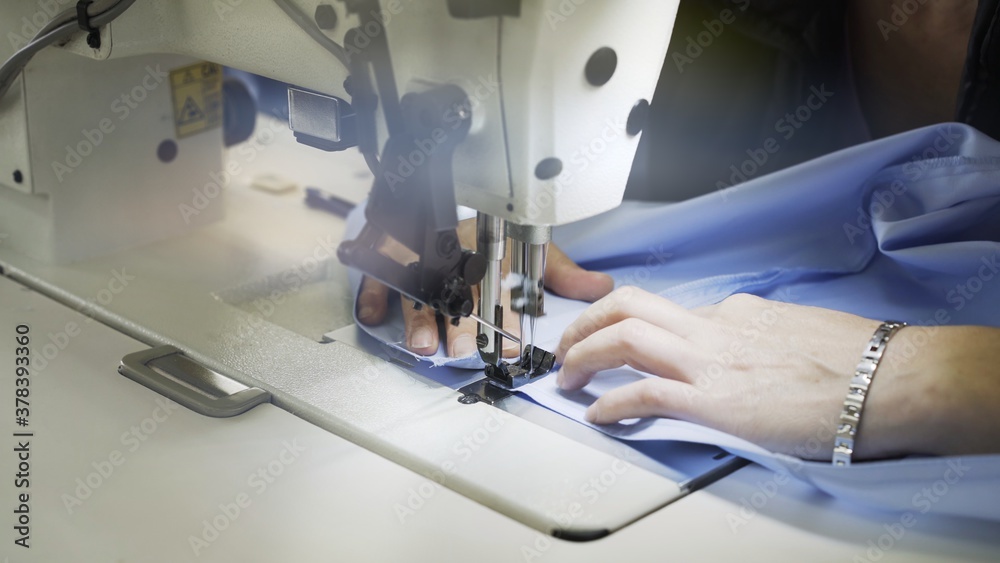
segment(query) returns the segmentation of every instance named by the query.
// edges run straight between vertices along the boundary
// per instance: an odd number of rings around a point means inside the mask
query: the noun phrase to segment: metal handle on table
[[[127,355],[122,359],[118,371],[123,375],[142,385],[167,397],[194,411],[209,417],[222,418],[237,416],[262,403],[269,402],[271,397],[269,393],[256,387],[248,387],[208,368],[187,357],[176,347],[165,345]]]

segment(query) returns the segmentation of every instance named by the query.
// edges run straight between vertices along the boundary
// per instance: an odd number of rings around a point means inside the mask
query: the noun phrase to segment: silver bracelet
[[[833,449],[832,464],[838,467],[850,467],[854,448],[854,444],[861,419],[862,411],[871,382],[890,338],[900,329],[906,326],[905,322],[885,321],[876,330],[868,344],[851,380],[840,417]]]

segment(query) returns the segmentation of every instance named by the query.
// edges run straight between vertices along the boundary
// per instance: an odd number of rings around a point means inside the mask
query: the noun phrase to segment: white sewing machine
[[[78,32],[39,52],[0,100],[0,360],[14,367],[23,331],[30,340],[29,406],[15,405],[15,379],[3,378],[1,420],[31,444],[30,484],[6,478],[0,492],[8,507],[3,550],[13,561],[102,560],[319,561],[569,561],[705,559],[830,557],[939,560],[943,556],[986,557],[999,551],[990,524],[926,516],[888,549],[879,542],[894,515],[865,512],[708,447],[669,443],[638,451],[513,395],[494,403],[460,404],[462,381],[440,381],[358,334],[345,272],[336,255],[345,228],[342,218],[303,206],[300,195],[274,195],[246,187],[263,172],[322,187],[357,203],[381,180],[382,208],[368,208],[373,225],[406,242],[426,261],[419,269],[395,268],[367,254],[340,253],[405,293],[452,316],[479,316],[483,358],[496,367],[503,319],[494,307],[471,308],[471,280],[482,278],[480,303],[500,303],[499,256],[512,244],[525,314],[541,314],[541,274],[550,229],[618,206],[671,32],[677,1],[531,0],[138,0],[109,24]],[[221,64],[295,85],[289,99],[292,129],[263,117],[250,141],[223,151]],[[0,60],[5,60],[75,1],[15,0],[0,7]],[[453,246],[457,203],[480,213],[478,258]],[[87,13],[96,19],[116,2],[97,1]],[[0,471],[13,474],[19,465],[5,453]],[[25,426],[15,426],[15,408],[28,408]],[[380,237],[369,232],[360,247]]]

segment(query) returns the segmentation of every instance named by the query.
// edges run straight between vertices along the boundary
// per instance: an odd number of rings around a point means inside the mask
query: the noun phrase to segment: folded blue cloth
[[[741,292],[845,311],[875,319],[894,318],[914,324],[963,324],[1000,325],[1000,282],[1000,223],[1000,144],[964,125],[949,124],[927,128],[859,146],[719,192],[670,206],[625,206],[609,214],[558,230],[556,239],[565,252],[586,267],[607,271],[621,283],[632,283],[674,299],[689,307],[714,303],[733,293]]]
[[[619,285],[637,285],[691,308],[715,303],[734,293],[750,293],[771,299],[839,310],[875,319],[890,319],[928,326],[966,324],[1000,326],[1000,143],[963,124],[941,124],[861,145],[715,193],[672,205],[627,203],[613,212],[555,230],[555,241],[580,265],[610,273]],[[846,470],[770,452],[732,436],[676,421],[651,420],[595,428],[625,440],[673,439],[713,443],[763,465],[810,482],[828,493],[878,507],[920,514],[928,510],[1000,520],[1000,456],[913,459],[857,464]],[[559,392],[549,377],[524,389],[537,402],[581,422],[585,407],[610,386],[649,375],[617,371],[574,394]],[[553,346],[563,330],[586,306],[547,296],[550,315],[539,324],[539,344]],[[373,335],[402,349],[402,320],[398,314],[382,327],[366,328]],[[448,359],[441,351],[430,359],[437,365],[479,367],[478,358]],[[928,504],[919,492],[940,481],[951,491]],[[363,218],[356,214],[349,229],[356,233]],[[352,275],[356,287],[361,277]]]

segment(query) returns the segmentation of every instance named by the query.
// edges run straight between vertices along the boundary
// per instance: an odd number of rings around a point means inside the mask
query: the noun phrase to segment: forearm
[[[907,327],[898,333],[889,344],[872,386],[856,445],[858,459],[874,459],[909,454],[956,455],[1000,453],[1000,329],[981,327]]]

